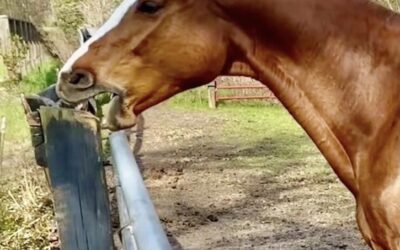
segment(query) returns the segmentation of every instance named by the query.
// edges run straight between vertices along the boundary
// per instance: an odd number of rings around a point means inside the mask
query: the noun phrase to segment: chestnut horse
[[[357,205],[357,221],[364,238],[373,249],[400,249],[400,16],[366,0],[125,0],[103,27],[72,56],[61,70],[57,87],[60,97],[73,104],[105,91],[119,95],[114,99],[108,121],[111,129],[121,129],[134,126],[136,115],[178,93],[207,83],[220,75],[240,75],[252,77],[269,87],[316,144],[341,180],[354,195]]]

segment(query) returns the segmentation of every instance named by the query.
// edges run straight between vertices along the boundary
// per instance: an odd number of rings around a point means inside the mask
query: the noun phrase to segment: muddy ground
[[[283,249],[287,250],[304,249],[367,249],[361,239],[354,217],[354,201],[349,193],[330,170],[323,174],[318,174],[317,170],[296,163],[276,174],[265,167],[248,167],[247,160],[269,154],[265,145],[248,145],[245,139],[248,131],[227,137],[224,125],[229,121],[230,117],[211,112],[177,110],[164,105],[155,108],[145,113],[144,135],[140,135],[135,150],[153,199],[163,224],[175,249]],[[317,160],[323,162],[323,168],[328,168],[322,158]],[[312,157],[319,157],[318,152],[314,152]]]

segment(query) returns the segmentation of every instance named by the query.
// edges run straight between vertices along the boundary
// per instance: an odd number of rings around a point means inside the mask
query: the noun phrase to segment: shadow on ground
[[[210,124],[204,123],[199,129],[198,120],[204,118],[204,114],[197,116],[192,112],[188,114],[183,125],[166,119],[159,119],[165,111],[157,109],[145,118],[150,121],[151,126],[147,127],[143,124],[144,131],[140,134],[141,147],[136,149],[136,156],[140,159],[146,180],[161,218],[175,249],[360,249],[366,248],[360,238],[354,219],[354,203],[352,198],[337,179],[306,135],[294,136],[282,133],[274,134],[256,141],[247,140],[246,136],[233,136],[227,140],[222,134],[223,125],[207,131]]]

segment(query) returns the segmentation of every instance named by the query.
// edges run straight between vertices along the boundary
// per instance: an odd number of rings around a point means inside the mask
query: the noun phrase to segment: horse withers
[[[353,193],[357,204],[357,221],[364,238],[373,249],[400,249],[400,79],[400,16],[366,0],[125,0],[106,23],[80,48],[70,58],[60,72],[57,90],[60,97],[71,103],[78,102],[105,91],[117,94],[108,117],[109,127],[116,130],[134,126],[136,118],[140,113],[178,93],[207,83],[221,75],[240,75],[253,77],[269,87],[316,144],[346,187]]]

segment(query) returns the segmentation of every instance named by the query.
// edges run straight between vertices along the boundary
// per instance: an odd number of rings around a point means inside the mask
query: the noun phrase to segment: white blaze
[[[120,24],[123,18],[130,8],[134,5],[137,0],[124,0],[102,27],[98,29],[92,37],[82,45],[79,49],[75,51],[72,55],[67,61],[59,73],[70,73],[72,69],[73,64],[81,57],[88,52],[90,45],[104,36],[110,31]]]

